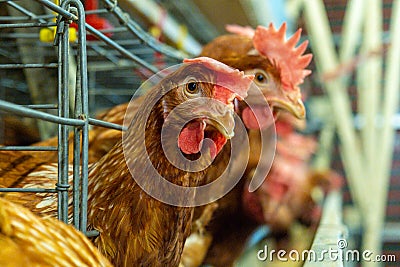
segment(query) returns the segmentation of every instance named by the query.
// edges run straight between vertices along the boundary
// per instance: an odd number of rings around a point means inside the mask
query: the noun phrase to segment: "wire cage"
[[[1,146],[0,150],[35,151],[56,151],[58,155],[58,180],[54,188],[0,188],[0,192],[53,193],[58,195],[58,218],[66,223],[71,222],[71,217],[68,212],[68,205],[72,201],[72,222],[75,227],[90,236],[97,233],[86,232],[87,220],[88,178],[88,138],[89,124],[123,131],[123,126],[94,119],[93,117],[97,109],[111,106],[128,101],[144,79],[157,72],[160,68],[181,62],[187,55],[158,41],[142,29],[139,24],[118,6],[117,1],[105,0],[101,2],[102,9],[96,6],[86,10],[80,0],[64,0],[59,3],[48,0],[22,1],[10,1],[0,1],[0,36],[2,40],[0,47],[1,98],[0,103],[0,115],[9,114],[38,119],[39,131],[48,129],[49,124],[40,126],[45,121],[57,126],[58,146],[37,146],[33,145]],[[73,134],[73,164],[69,165],[69,135]],[[72,174],[72,199],[67,195],[70,189],[69,178]],[[45,134],[41,131],[41,136],[50,137],[52,132]]]

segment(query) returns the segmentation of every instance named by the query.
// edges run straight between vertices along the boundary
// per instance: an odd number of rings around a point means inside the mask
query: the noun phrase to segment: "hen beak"
[[[234,136],[234,132],[235,124],[233,114],[233,109],[227,107],[226,105],[213,102],[211,104],[205,107],[200,108],[196,112],[199,116],[204,118],[204,122],[208,125],[212,126],[223,135],[226,139],[230,139]]]
[[[234,137],[234,132],[233,130],[234,126],[234,121],[232,126],[231,119],[227,117],[221,117],[214,120],[207,119],[205,120],[207,124],[212,126],[220,132],[226,139],[230,139]]]
[[[273,98],[272,98],[268,100],[268,101],[271,106],[279,109],[288,111],[298,119],[304,119],[305,117],[306,112],[305,107],[301,99],[299,98],[294,101],[290,101],[289,99]]]

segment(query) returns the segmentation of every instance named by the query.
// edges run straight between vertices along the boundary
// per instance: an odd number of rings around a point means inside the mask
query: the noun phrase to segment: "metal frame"
[[[48,189],[32,188],[28,189],[14,188],[1,188],[0,192],[50,192],[58,194],[58,219],[68,224],[68,191],[70,186],[68,182],[69,175],[68,148],[69,126],[74,126],[74,142],[73,187],[73,223],[75,227],[85,233],[87,224],[87,191],[88,169],[88,101],[87,74],[86,43],[86,35],[79,34],[78,43],[78,67],[74,119],[70,118],[69,111],[68,69],[69,45],[69,26],[70,20],[74,20],[78,25],[80,33],[85,32],[85,15],[84,8],[81,2],[77,0],[67,0],[58,6],[49,1],[38,1],[59,14],[57,23],[48,23],[39,17],[39,22],[27,23],[1,24],[0,28],[41,27],[57,26],[56,34],[54,45],[58,47],[58,62],[47,64],[3,64],[0,68],[58,68],[58,102],[57,106],[58,116],[35,110],[33,108],[54,108],[54,105],[32,105],[25,107],[0,100],[0,109],[4,111],[19,115],[40,119],[59,124],[58,129],[58,147],[40,147],[36,146],[10,147],[2,147],[0,150],[56,151],[58,151],[58,180],[54,189]],[[13,2],[6,3],[33,19],[38,18],[34,14]],[[80,145],[82,135],[82,150]],[[76,15],[70,12],[78,13]]]
[[[55,15],[36,15],[12,0],[2,1],[27,16],[11,17],[0,17],[0,23],[5,20],[12,23],[0,24],[0,29],[10,29],[32,27],[56,27],[56,35],[53,45],[58,47],[57,52],[58,63],[0,64],[0,69],[45,68],[57,68],[58,104],[27,105],[23,106],[0,100],[0,110],[10,113],[38,119],[58,124],[58,147],[42,146],[10,146],[0,147],[0,151],[12,150],[21,151],[58,151],[58,181],[54,188],[31,188],[27,189],[17,188],[0,188],[0,192],[58,193],[58,218],[68,224],[69,183],[68,140],[71,125],[73,129],[74,145],[73,156],[73,181],[72,186],[73,206],[72,223],[78,229],[89,236],[96,235],[96,232],[87,232],[88,167],[88,134],[89,124],[120,130],[124,130],[123,126],[94,119],[89,117],[88,62],[87,48],[91,48],[93,53],[103,57],[116,67],[120,65],[118,56],[123,57],[125,61],[132,62],[129,67],[133,66],[143,68],[152,74],[158,72],[158,68],[135,54],[135,50],[124,47],[125,40],[114,41],[105,35],[106,31],[98,30],[85,23],[85,10],[80,0],[61,0],[60,7],[49,0],[34,0],[38,3],[48,8],[57,14],[57,22],[51,21]],[[116,32],[124,30],[138,38],[132,42],[143,44],[152,50],[162,54],[177,62],[182,60],[186,54],[160,43],[148,34],[134,21],[116,5],[116,1],[104,0],[105,9],[87,12],[87,14],[108,13],[113,15],[120,22],[121,27],[112,29]],[[74,114],[70,114],[70,93],[68,88],[70,51],[73,47],[77,60],[77,65]],[[78,39],[76,43],[69,43],[69,24],[74,21],[78,26]],[[33,34],[0,33],[0,37],[11,38],[22,38],[33,39]],[[87,42],[85,32],[89,32],[100,40]],[[57,109],[57,116],[36,109]]]

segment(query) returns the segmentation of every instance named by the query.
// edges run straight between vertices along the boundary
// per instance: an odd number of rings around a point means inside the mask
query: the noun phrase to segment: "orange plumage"
[[[42,218],[35,215],[27,209],[4,199],[0,197],[0,266],[6,267],[29,266],[112,266],[110,262],[103,256],[83,234],[71,226],[52,218]]]

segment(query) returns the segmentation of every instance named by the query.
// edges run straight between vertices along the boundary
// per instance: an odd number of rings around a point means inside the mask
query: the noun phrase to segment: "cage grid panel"
[[[58,17],[57,23],[48,23],[39,18],[39,22],[2,24],[0,28],[16,28],[30,26],[50,27],[57,25],[54,45],[58,47],[58,62],[46,64],[26,64],[22,63],[12,64],[1,64],[2,68],[57,68],[58,72],[57,87],[58,87],[57,116],[33,109],[31,108],[53,108],[51,104],[35,106],[24,107],[6,102],[1,100],[0,108],[5,111],[25,116],[37,118],[56,123],[58,123],[58,144],[57,148],[51,147],[46,147],[42,150],[40,147],[34,146],[29,148],[21,147],[31,151],[51,151],[57,150],[58,154],[58,180],[54,189],[45,189],[35,188],[23,189],[1,188],[0,191],[37,192],[56,192],[58,196],[58,218],[68,224],[68,205],[69,201],[68,191],[70,186],[68,182],[69,175],[68,156],[68,142],[69,132],[68,125],[75,125],[75,129],[74,142],[80,142],[80,135],[82,135],[82,148],[80,145],[74,148],[75,167],[78,171],[73,173],[73,180],[80,182],[74,184],[74,218],[73,222],[76,228],[84,232],[86,231],[86,220],[85,200],[87,203],[87,194],[77,198],[75,192],[84,191],[85,183],[87,188],[87,175],[88,125],[87,120],[75,119],[70,118],[69,113],[69,95],[68,82],[69,74],[68,70],[69,48],[69,23],[66,19],[74,18],[76,20],[81,32],[83,32],[85,23],[84,10],[82,3],[76,0],[69,0],[63,2],[62,6],[56,8],[51,5],[52,9],[62,15]],[[78,66],[76,93],[75,106],[76,118],[80,117],[83,118],[88,117],[86,49],[86,34],[80,34],[78,40]],[[37,16],[23,8],[13,2],[7,2],[11,7],[33,18]],[[74,7],[79,18],[68,11]],[[6,151],[14,147],[3,147]]]

